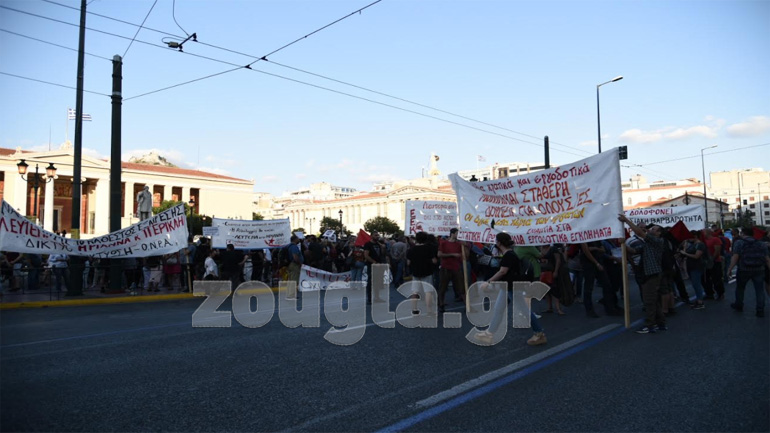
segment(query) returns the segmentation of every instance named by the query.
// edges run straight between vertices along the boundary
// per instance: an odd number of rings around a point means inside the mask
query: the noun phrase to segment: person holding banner
[[[581,244],[581,249],[580,260],[584,275],[583,297],[583,301],[587,316],[593,318],[599,317],[595,311],[592,299],[594,285],[597,280],[603,288],[603,299],[602,304],[604,305],[606,314],[610,316],[621,316],[625,313],[616,305],[617,298],[602,264],[601,260],[605,252],[604,248],[600,242],[595,241]]]
[[[296,283],[294,294],[288,294],[286,299],[296,299],[298,293],[297,289],[299,286],[300,274],[301,268],[304,262],[304,258],[300,246],[300,240],[296,235],[292,235],[290,239],[290,244],[288,248],[288,254],[290,262],[288,266],[288,280]]]
[[[700,231],[691,231],[691,238],[681,244],[679,254],[686,258],[686,267],[689,278],[696,295],[696,302],[690,306],[696,310],[705,308],[704,300],[705,296],[702,280],[704,269],[703,256],[707,253],[707,249],[705,245],[700,239]]]
[[[440,280],[438,292],[438,304],[439,312],[443,313],[445,308],[445,297],[449,282],[452,282],[456,302],[465,302],[465,286],[462,269],[463,261],[462,243],[458,241],[458,228],[452,228],[448,240],[440,242],[438,250],[438,256],[441,260],[440,269]]]
[[[418,232],[415,237],[416,245],[409,249],[406,255],[406,262],[412,271],[412,306],[413,314],[419,314],[417,307],[418,295],[422,293],[426,302],[428,310],[427,315],[431,316],[436,314],[434,308],[436,304],[434,300],[435,289],[432,283],[433,270],[436,264],[435,254],[431,247],[427,245],[428,235],[426,232]]]
[[[504,314],[507,305],[508,299],[512,297],[513,281],[520,281],[524,278],[520,273],[520,261],[517,255],[512,250],[514,243],[509,233],[501,232],[496,235],[496,246],[503,255],[501,261],[499,271],[488,280],[482,284],[481,290],[485,290],[489,287],[489,283],[496,281],[505,281],[507,284],[507,290],[500,291],[496,300],[494,308],[493,317],[487,330],[477,333],[474,338],[489,344],[494,340],[494,333],[505,319]],[[530,322],[534,334],[526,343],[532,346],[546,344],[547,340],[544,330],[541,326],[536,315],[530,310]]]

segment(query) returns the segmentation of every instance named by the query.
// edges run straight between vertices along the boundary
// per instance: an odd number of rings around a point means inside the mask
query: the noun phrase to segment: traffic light
[[[618,146],[619,158],[620,160],[624,160],[628,159],[628,157],[627,146],[620,146],[619,148]]]

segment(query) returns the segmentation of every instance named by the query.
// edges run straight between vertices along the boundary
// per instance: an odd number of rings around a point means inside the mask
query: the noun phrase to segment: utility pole
[[[550,167],[550,160],[549,141],[549,137],[545,135],[544,140],[544,161],[545,169],[549,169]]]
[[[115,232],[121,230],[121,217],[122,213],[121,202],[122,169],[121,164],[122,102],[122,58],[116,54],[113,58],[112,89],[112,118],[110,172],[110,231]],[[122,264],[120,259],[111,259],[110,264],[110,291],[119,291],[122,287]],[[132,196],[126,191],[125,200],[133,200]]]
[[[81,0],[81,8],[79,34],[79,41],[77,71],[76,100],[76,109],[73,167],[73,177],[71,235],[72,239],[80,239],[81,206],[82,188],[81,184],[82,128],[84,77],[84,68],[86,17],[86,0]],[[82,256],[71,256],[70,261],[70,279],[71,283],[66,294],[68,296],[77,296],[83,294],[83,280],[84,260]]]

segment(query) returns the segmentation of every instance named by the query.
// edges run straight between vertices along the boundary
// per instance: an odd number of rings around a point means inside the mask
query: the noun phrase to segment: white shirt
[[[218,267],[216,263],[212,257],[207,257],[204,264],[205,268],[204,278],[209,275],[212,275],[219,278]]]

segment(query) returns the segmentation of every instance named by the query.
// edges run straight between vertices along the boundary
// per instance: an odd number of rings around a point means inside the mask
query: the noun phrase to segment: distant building
[[[121,196],[121,228],[137,222],[136,196],[147,184],[153,195],[153,206],[157,207],[165,200],[193,202],[195,213],[224,218],[251,219],[253,188],[253,181],[246,180],[200,171],[165,166],[126,162],[121,162],[122,171]],[[34,182],[35,164],[39,165],[41,173],[38,195],[38,221],[49,231],[71,230],[72,213],[74,149],[66,143],[60,149],[38,152],[0,148],[0,198],[4,199],[22,214],[31,216],[34,208]],[[110,161],[85,156],[81,157],[81,182],[82,194],[80,227],[81,237],[86,238],[109,233],[110,181]],[[43,179],[46,165],[53,163],[57,169],[55,181],[46,183]],[[23,158],[29,166],[26,182],[19,176],[17,164]]]
[[[703,184],[696,179],[689,179],[674,181],[662,181],[648,182],[645,177],[638,174],[621,183],[624,209],[631,209],[654,206],[657,203],[675,198],[686,194],[703,196]]]
[[[755,222],[763,226],[770,222],[770,172],[757,168],[710,172],[711,188],[714,196],[729,205],[730,211],[734,213],[741,212],[748,210],[755,215]]]

